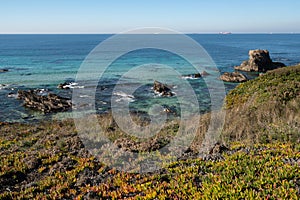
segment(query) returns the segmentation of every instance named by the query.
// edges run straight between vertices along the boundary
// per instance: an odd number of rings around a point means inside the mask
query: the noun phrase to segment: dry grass
[[[223,137],[228,141],[236,140],[251,143],[263,142],[268,143],[277,140],[284,142],[290,141],[295,142],[299,141],[300,135],[300,66],[296,66],[292,67],[287,67],[271,71],[256,79],[240,85],[228,94],[226,100],[226,121],[223,132]]]

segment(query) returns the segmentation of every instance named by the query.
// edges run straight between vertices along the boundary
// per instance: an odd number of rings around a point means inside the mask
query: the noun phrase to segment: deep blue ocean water
[[[100,43],[112,35],[0,35],[0,69],[8,69],[9,71],[5,73],[0,73],[0,121],[18,121],[23,122],[60,117],[62,114],[53,115],[49,116],[23,107],[22,102],[14,97],[18,89],[46,89],[55,93],[71,98],[72,90],[60,90],[56,88],[58,84],[67,81],[74,81],[78,70],[86,56]],[[203,46],[216,64],[221,73],[227,71],[233,71],[233,66],[238,65],[243,61],[248,59],[248,51],[251,49],[269,49],[272,60],[285,63],[287,65],[292,65],[300,63],[300,34],[233,34],[229,35],[209,34],[194,34],[187,35]],[[96,96],[96,102],[99,112],[106,112],[110,107],[110,99],[113,92],[114,85],[118,80],[119,76],[132,66],[147,63],[158,63],[168,65],[173,65],[180,69],[186,70],[185,63],[181,59],[170,53],[151,49],[146,49],[134,52],[130,56],[119,59],[111,70],[106,72],[106,78],[100,81],[98,86],[99,90]],[[124,94],[117,94],[121,99],[125,100],[132,101],[131,106],[133,110],[147,111],[147,107],[153,103],[157,103],[169,105],[176,105],[176,98],[158,98],[151,93],[151,84],[147,84],[141,87],[131,96]],[[189,80],[198,97],[201,112],[209,111],[210,105],[209,95],[204,81],[200,79],[198,80]],[[235,87],[237,84],[225,84],[227,91]],[[185,70],[187,74],[194,71]]]

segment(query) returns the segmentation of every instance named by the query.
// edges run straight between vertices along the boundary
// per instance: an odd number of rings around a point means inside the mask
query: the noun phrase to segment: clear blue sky
[[[101,0],[0,0],[0,33],[115,33],[139,27],[161,27],[170,28],[178,31],[192,33],[218,32],[222,31],[241,32],[300,32],[300,0],[191,0],[109,0],[105,1]]]

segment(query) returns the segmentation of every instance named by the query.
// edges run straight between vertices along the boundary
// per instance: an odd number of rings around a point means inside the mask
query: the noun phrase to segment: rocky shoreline
[[[55,112],[64,111],[71,109],[72,105],[71,100],[67,98],[64,98],[52,93],[49,93],[45,95],[41,95],[39,94],[39,90],[30,90],[26,91],[20,90],[18,92],[18,98],[24,101],[24,106],[30,108],[41,111],[45,113]]]
[[[264,73],[272,69],[286,66],[283,63],[273,62],[269,54],[269,50],[249,50],[249,59],[245,61],[239,66],[233,68],[237,71],[231,72],[225,72],[218,78],[224,82],[241,83],[249,81],[252,77],[249,78],[245,72],[251,72]],[[70,110],[72,106],[71,104],[71,100],[59,96],[59,95],[50,93],[46,95],[41,95],[37,92],[33,90],[29,91],[20,91],[17,95],[13,92],[9,92],[6,96],[13,98],[17,96],[19,100],[20,99],[24,101],[24,106],[28,108],[46,113],[64,112]],[[172,91],[174,87],[158,81],[154,81],[152,91],[156,95],[162,97],[173,97],[177,95]],[[85,86],[81,86],[74,82],[67,81],[56,86],[59,89],[67,91],[71,89],[79,89]],[[188,74],[181,77],[187,79],[199,79],[211,75],[205,71],[194,74]],[[165,112],[170,113],[174,113],[176,116],[175,112],[166,107]],[[2,69],[3,72],[7,72],[7,69]],[[8,87],[5,85],[1,85],[2,88]]]

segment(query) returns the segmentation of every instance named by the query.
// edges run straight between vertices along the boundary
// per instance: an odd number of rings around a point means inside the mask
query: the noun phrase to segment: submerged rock
[[[155,81],[154,84],[153,88],[154,92],[158,93],[162,96],[168,96],[170,97],[174,95],[171,90],[170,87],[165,84],[162,83],[158,81]]]
[[[236,70],[247,71],[261,72],[265,72],[269,70],[277,69],[278,68],[285,67],[285,64],[278,62],[273,62],[270,57],[269,52],[268,50],[250,50],[249,53],[249,60],[243,62],[240,66],[236,66],[235,68]]]
[[[39,95],[37,91],[31,90],[27,91],[19,90],[18,93],[18,98],[24,100],[24,106],[41,111],[47,113],[61,111],[66,111],[70,109],[72,105],[71,100],[59,96],[55,94],[49,93],[46,95]]]
[[[229,72],[225,72],[224,74],[220,76],[220,79],[226,82],[235,82],[237,83],[244,82],[248,81],[248,78],[244,75],[238,72],[234,72],[230,73]]]

